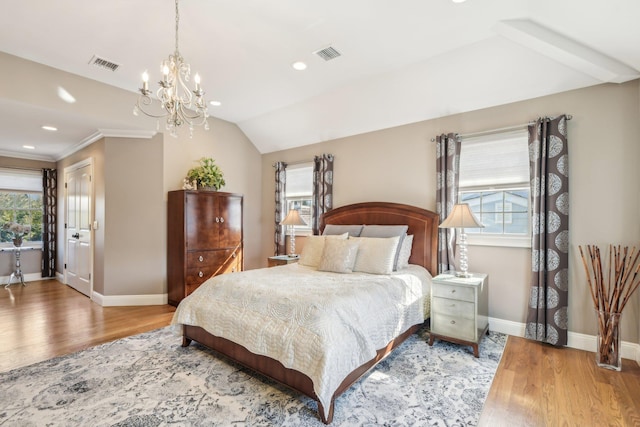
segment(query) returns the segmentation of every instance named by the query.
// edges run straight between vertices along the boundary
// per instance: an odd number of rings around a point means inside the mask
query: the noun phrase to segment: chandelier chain
[[[179,12],[178,1],[180,0],[176,0],[175,3],[175,50],[176,56],[179,56],[178,41],[179,41],[178,37],[179,23]]]

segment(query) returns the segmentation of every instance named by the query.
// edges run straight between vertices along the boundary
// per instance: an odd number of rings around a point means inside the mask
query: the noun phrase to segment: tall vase
[[[621,371],[622,367],[621,348],[621,331],[620,327],[621,313],[596,310],[598,332],[597,337],[596,363],[600,367],[617,371]]]

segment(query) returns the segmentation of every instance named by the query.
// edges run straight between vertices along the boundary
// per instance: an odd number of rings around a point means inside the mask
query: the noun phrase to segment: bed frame
[[[349,374],[333,394],[329,408],[325,408],[320,403],[314,391],[312,380],[301,372],[287,368],[276,360],[269,357],[254,354],[242,346],[223,338],[212,335],[200,327],[183,325],[183,346],[187,346],[194,340],[246,367],[276,381],[317,401],[319,417],[326,424],[332,423],[335,399],[409,337],[419,329],[422,324],[413,326],[378,351],[376,356]],[[334,209],[324,214],[321,218],[320,230],[323,230],[326,224],[336,224],[347,225],[360,224],[393,225],[408,225],[408,234],[414,234],[412,251],[409,263],[423,265],[433,276],[437,272],[437,242],[439,218],[436,213],[408,205],[382,202],[369,202],[349,205]]]

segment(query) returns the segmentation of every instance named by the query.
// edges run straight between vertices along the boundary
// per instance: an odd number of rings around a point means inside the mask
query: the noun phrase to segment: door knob
[[[76,239],[79,239],[80,237],[79,233],[76,233],[71,236],[72,237]]]

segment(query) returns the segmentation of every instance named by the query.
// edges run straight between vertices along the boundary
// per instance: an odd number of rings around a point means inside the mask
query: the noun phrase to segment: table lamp
[[[300,217],[298,210],[291,209],[284,220],[280,222],[281,225],[285,225],[289,227],[290,233],[290,246],[289,257],[297,257],[295,250],[295,226],[307,225],[305,221]]]
[[[459,249],[460,271],[456,272],[456,277],[471,277],[471,274],[467,272],[468,268],[467,246],[465,228],[483,228],[484,226],[475,216],[467,203],[454,205],[452,212],[449,215],[439,226],[439,228],[461,228],[461,231],[459,241]]]

